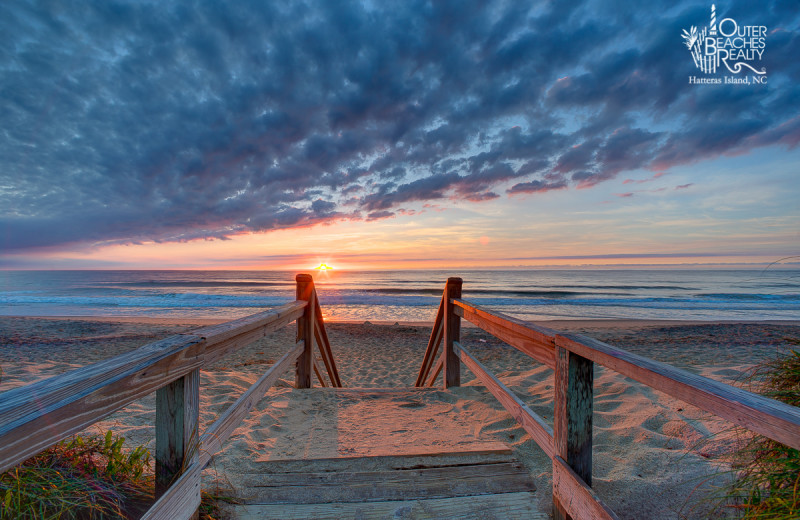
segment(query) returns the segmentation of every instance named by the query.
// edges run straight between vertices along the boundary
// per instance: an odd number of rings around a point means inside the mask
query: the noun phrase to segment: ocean
[[[313,272],[324,316],[331,321],[433,321],[447,277],[462,276],[464,298],[474,303],[526,320],[623,318],[689,320],[800,320],[800,270],[782,268],[762,270],[678,269],[470,270],[343,271],[335,270]],[[294,300],[296,271],[83,271],[0,271],[0,315],[51,316],[124,316],[178,318],[237,318]]]

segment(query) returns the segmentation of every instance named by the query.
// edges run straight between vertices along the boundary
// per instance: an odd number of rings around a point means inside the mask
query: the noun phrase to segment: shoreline
[[[535,325],[556,329],[562,328],[569,329],[580,328],[603,329],[626,329],[637,330],[643,328],[671,326],[724,325],[742,324],[751,325],[777,325],[800,326],[800,320],[683,320],[661,319],[611,318],[578,318],[572,319],[537,320],[522,320]],[[6,318],[63,321],[91,321],[103,323],[168,325],[188,325],[207,326],[220,324],[240,318],[224,319],[220,318],[174,317],[118,316],[93,316],[89,315],[71,316],[62,315],[48,316],[26,315],[1,315],[0,319]],[[325,324],[359,325],[433,327],[434,321],[372,320],[325,320]],[[462,327],[478,328],[466,320],[462,320]]]

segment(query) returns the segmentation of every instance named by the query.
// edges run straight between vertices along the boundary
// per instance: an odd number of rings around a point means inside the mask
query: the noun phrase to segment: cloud
[[[0,7],[0,112],[4,125],[0,140],[0,242],[3,252],[81,244],[220,239],[247,232],[315,225],[342,219],[376,220],[434,202],[443,207],[455,200],[478,202],[520,194],[593,186],[641,168],[665,172],[671,167],[768,146],[796,147],[800,139],[800,123],[795,108],[800,97],[800,65],[794,58],[798,42],[797,16],[779,1],[753,7],[742,1],[726,6],[726,15],[771,27],[764,58],[770,81],[765,88],[686,85],[686,77],[697,72],[679,36],[681,29],[702,24],[708,16],[707,2],[616,8],[594,1],[539,4],[447,0],[367,3],[347,0],[331,2],[86,2],[79,6],[19,1]]]

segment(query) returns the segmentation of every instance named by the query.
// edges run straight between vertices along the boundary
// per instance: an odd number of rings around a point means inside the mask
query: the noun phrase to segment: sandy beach
[[[228,441],[206,474],[210,486],[215,479],[236,488],[236,475],[261,461],[417,452],[501,442],[511,447],[537,484],[540,511],[550,512],[550,461],[480,383],[464,368],[461,389],[411,390],[431,331],[428,323],[330,323],[327,329],[345,389],[292,390],[293,374],[287,371]],[[604,369],[596,367],[595,388],[593,487],[621,518],[696,518],[706,516],[700,496],[707,482],[720,482],[718,459],[730,444],[729,423]],[[556,330],[584,333],[636,353],[727,383],[741,379],[751,366],[791,348],[785,338],[800,338],[799,322],[715,323],[606,320],[543,322]],[[156,339],[208,324],[209,320],[159,320],[107,318],[0,318],[0,392],[131,350]],[[201,426],[203,430],[293,344],[294,326],[289,326],[223,359],[201,372]],[[478,328],[464,327],[461,342],[538,414],[552,421],[552,372]],[[134,444],[154,445],[154,396],[147,396],[95,425],[96,430],[114,429]]]

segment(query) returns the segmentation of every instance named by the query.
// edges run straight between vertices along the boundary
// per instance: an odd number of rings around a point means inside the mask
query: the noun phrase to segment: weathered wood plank
[[[304,349],[297,359],[295,377],[295,388],[312,388],[313,357],[315,313],[315,294],[313,278],[307,274],[297,274],[296,279],[296,294],[297,300],[304,300],[309,304],[305,307],[303,315],[297,318],[297,341],[304,341]]]
[[[155,492],[157,497],[163,494],[184,468],[190,466],[198,457],[197,449],[199,438],[198,426],[199,418],[199,368],[184,376],[156,390],[156,412],[155,435],[156,439],[155,458]]]
[[[617,520],[617,516],[575,473],[562,458],[555,456],[553,460],[553,498],[561,503],[570,517],[581,520]]]
[[[203,468],[198,462],[191,465],[151,507],[141,518],[141,520],[187,520],[194,518],[201,501],[201,473]]]
[[[419,387],[424,385],[432,365],[433,365],[441,341],[443,329],[442,328],[442,322],[444,310],[443,307],[444,298],[442,298],[439,305],[434,323],[426,349],[421,367],[414,385]]]
[[[64,438],[83,429],[137,399],[202,366],[204,345],[201,338],[191,335],[178,335],[149,345],[115,358],[3,393],[2,408],[0,415],[0,471],[4,471]],[[66,386],[59,388],[61,381]]]
[[[575,353],[649,386],[728,420],[734,423],[800,450],[800,409],[774,400],[643,357],[579,334],[556,335],[556,344]]]
[[[461,359],[503,406],[530,435],[537,444],[551,459],[555,453],[553,437],[553,429],[539,416],[534,412],[517,396],[512,392],[481,363],[459,343],[455,343],[455,349]]]
[[[545,327],[537,326],[498,312],[488,310],[462,300],[457,300],[453,303],[456,307],[455,313],[531,357],[537,361],[546,365],[551,368],[555,368],[554,349],[554,337],[556,332]]]
[[[443,297],[443,318],[444,336],[443,343],[444,347],[443,354],[443,371],[444,387],[447,388],[455,386],[460,386],[460,361],[453,349],[453,343],[460,341],[461,317],[454,312],[454,307],[453,300],[461,297],[463,279],[456,277],[448,278]]]
[[[271,367],[211,425],[201,439],[200,466],[205,467],[251,410],[283,373],[290,368],[304,349],[303,341],[298,341],[292,349],[283,356]]]
[[[497,463],[380,471],[355,471],[307,473],[237,474],[237,484],[242,488],[253,488],[257,494],[253,501],[293,503],[324,501],[328,499],[339,501],[356,501],[385,500],[395,498],[426,498],[536,490],[527,470],[516,462]]]
[[[321,387],[327,387],[325,380],[320,370],[315,356],[312,356],[312,364],[314,373]]]
[[[340,473],[352,470],[354,465],[364,471],[415,469],[434,467],[457,466],[468,464],[479,464],[502,463],[514,461],[513,452],[506,444],[495,441],[479,442],[480,449],[472,449],[466,450],[462,447],[442,447],[440,452],[408,452],[398,455],[360,455],[307,459],[290,459],[268,460],[251,463],[253,473],[263,474],[266,479],[272,474],[285,473],[307,473],[311,467],[320,472],[333,472]],[[350,388],[336,391],[351,392]],[[416,389],[423,392],[427,389]]]
[[[306,301],[296,301],[269,310],[224,323],[194,330],[192,334],[206,338],[206,364],[211,364],[233,351],[243,347],[292,322],[302,315],[306,305]]]
[[[428,380],[426,384],[427,387],[433,387],[437,378],[443,369],[444,363],[444,352],[439,357],[432,371],[432,374]]]
[[[592,424],[593,402],[593,363],[589,360],[556,345],[556,365],[554,379],[554,446],[556,455],[565,460],[572,470],[587,486],[591,487],[592,477]],[[554,495],[553,506],[553,520],[572,519],[563,505]]]
[[[331,381],[332,386],[337,387],[342,387],[342,385],[338,370],[327,333],[318,297],[315,297],[315,334],[319,334],[318,345],[323,356]]]
[[[394,518],[457,518],[461,520],[485,520],[491,518],[501,518],[505,520],[548,520],[548,514],[538,511],[536,495],[530,492],[518,492],[495,495],[484,495],[408,501],[403,500],[363,503],[340,503],[292,505],[271,505],[259,504],[232,506],[223,506],[236,518],[242,520],[265,520],[269,519],[292,520],[339,520],[345,518],[356,518],[366,520]]]
[[[326,349],[323,338],[320,332],[319,322],[317,319],[313,327],[315,339],[317,345],[332,387],[337,387],[335,378],[331,364],[331,360],[329,360],[329,349]],[[316,357],[313,357],[313,365],[314,371],[321,386],[325,387],[326,385],[320,369],[318,365]],[[319,316],[315,313],[315,317]]]

